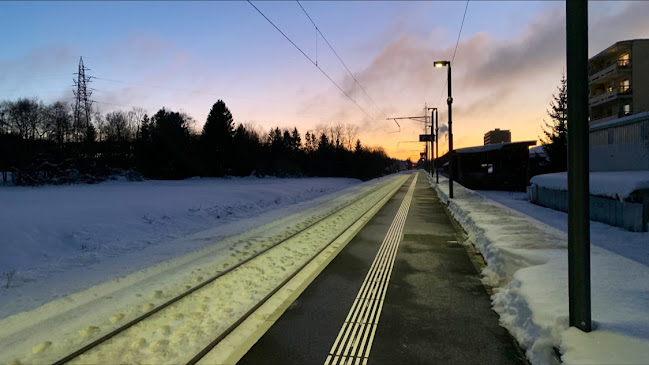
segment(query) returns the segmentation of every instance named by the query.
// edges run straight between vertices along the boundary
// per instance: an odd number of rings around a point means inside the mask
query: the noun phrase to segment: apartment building
[[[589,60],[589,92],[590,126],[638,113],[649,111],[649,39],[635,39],[620,41],[604,50]]]
[[[511,132],[508,130],[501,130],[498,128],[495,129],[484,134],[484,145],[511,142]]]

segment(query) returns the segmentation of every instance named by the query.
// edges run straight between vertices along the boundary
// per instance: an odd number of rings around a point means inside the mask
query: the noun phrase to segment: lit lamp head
[[[440,68],[448,65],[451,63],[448,61],[435,61],[434,63],[434,67],[436,68]]]

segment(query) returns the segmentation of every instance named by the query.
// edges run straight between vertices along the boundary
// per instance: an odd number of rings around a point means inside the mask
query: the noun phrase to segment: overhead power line
[[[317,31],[344,67],[353,79],[354,81],[360,88],[368,98],[374,105],[383,115],[387,117],[386,113],[383,111],[369,95],[344,62],[323,34],[298,0],[295,0],[301,8],[305,14],[309,19]],[[316,51],[317,49],[317,42],[316,44]]]
[[[346,92],[319,66],[315,61],[311,58],[298,46],[283,32],[262,12],[249,0],[246,1],[256,10],[281,34],[296,48],[317,68],[352,102],[372,120],[373,122],[378,124],[374,118],[363,108]]]
[[[451,65],[453,65],[459,42],[464,23],[469,3],[469,0],[467,0],[462,20],[457,39],[453,55],[451,62]],[[437,104],[439,105],[444,94],[444,92],[446,88],[448,80],[446,80],[443,87]]]

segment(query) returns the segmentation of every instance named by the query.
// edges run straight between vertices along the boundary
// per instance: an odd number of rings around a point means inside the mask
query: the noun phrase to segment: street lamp
[[[452,122],[452,101],[453,103],[451,88],[451,61],[434,61],[434,68],[440,68],[448,65],[447,79],[448,89],[448,96],[447,100],[448,110],[448,123],[449,145],[449,198],[453,198],[453,145]]]

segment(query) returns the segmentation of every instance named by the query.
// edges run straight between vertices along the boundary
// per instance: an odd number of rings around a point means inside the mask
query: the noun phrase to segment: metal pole
[[[433,145],[433,141],[431,141],[431,151],[432,157],[430,175],[431,179],[433,178],[434,172],[434,167],[436,163],[436,158],[435,151]],[[436,142],[437,138],[437,137],[433,130],[434,124],[434,116],[433,112],[437,109],[433,108],[435,109],[431,109],[431,137],[432,135]]]
[[[569,295],[569,324],[586,332],[591,332],[591,314],[589,208],[589,170],[588,137],[588,14],[587,0],[566,0],[567,98],[568,138],[568,239]]]
[[[437,159],[439,159],[439,137],[438,116],[438,112],[436,108],[435,111],[435,125],[436,145],[436,154],[437,158],[435,162],[436,178],[436,182],[438,185],[439,181],[439,168]]]
[[[448,97],[447,101],[448,107],[448,120],[449,142],[449,198],[453,198],[453,145],[452,122],[452,102],[453,102],[451,89],[451,64],[449,60],[448,65]]]

